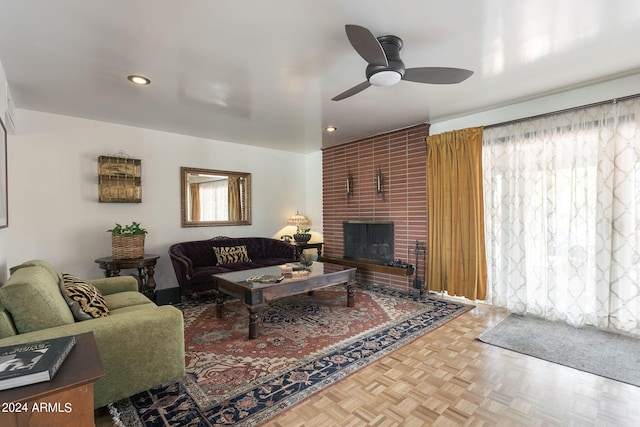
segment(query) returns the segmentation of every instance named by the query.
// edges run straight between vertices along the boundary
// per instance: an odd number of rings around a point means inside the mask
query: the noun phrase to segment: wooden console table
[[[94,261],[98,264],[100,268],[105,270],[105,277],[110,277],[119,276],[122,269],[138,269],[138,290],[152,300],[155,300],[155,294],[156,283],[154,277],[155,266],[160,256],[152,254],[144,254],[142,258],[128,259],[115,259],[112,257],[107,257],[99,258]]]
[[[94,336],[92,332],[76,335],[76,344],[69,354],[52,380],[35,384],[0,391],[0,425],[4,427],[39,427],[94,426],[94,406],[93,383],[104,375]]]

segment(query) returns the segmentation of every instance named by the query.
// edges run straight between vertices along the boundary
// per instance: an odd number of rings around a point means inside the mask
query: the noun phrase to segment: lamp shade
[[[308,219],[297,211],[297,213],[293,216],[288,219],[288,225],[293,225],[297,227],[305,225],[307,225],[310,223]]]

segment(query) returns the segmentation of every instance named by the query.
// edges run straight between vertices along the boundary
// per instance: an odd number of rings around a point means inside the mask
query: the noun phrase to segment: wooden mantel
[[[332,257],[322,256],[318,261],[353,267],[363,270],[379,272],[400,276],[410,276],[414,274],[414,269],[412,265],[410,265],[406,268],[373,263],[372,262],[360,261],[338,257]]]

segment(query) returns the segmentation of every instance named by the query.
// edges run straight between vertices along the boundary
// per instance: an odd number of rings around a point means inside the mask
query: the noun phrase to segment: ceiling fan
[[[458,68],[440,67],[428,67],[406,68],[399,54],[403,44],[402,38],[392,35],[376,37],[366,28],[356,25],[346,25],[345,27],[348,39],[357,52],[368,64],[366,71],[367,80],[332,98],[332,100],[337,101],[347,98],[356,94],[371,86],[391,86],[403,80],[421,83],[438,84],[449,84],[460,83],[472,75],[473,71]]]

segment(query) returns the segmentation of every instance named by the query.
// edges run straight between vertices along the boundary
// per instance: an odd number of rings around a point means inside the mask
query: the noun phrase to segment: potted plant
[[[127,225],[116,224],[113,228],[107,231],[111,233],[112,237],[112,255],[114,259],[131,259],[144,257],[144,244],[145,236],[147,233],[146,229],[142,228],[138,222],[133,221],[131,224]]]
[[[295,234],[293,236],[296,243],[306,243],[311,239],[310,228],[306,228],[298,227]]]

